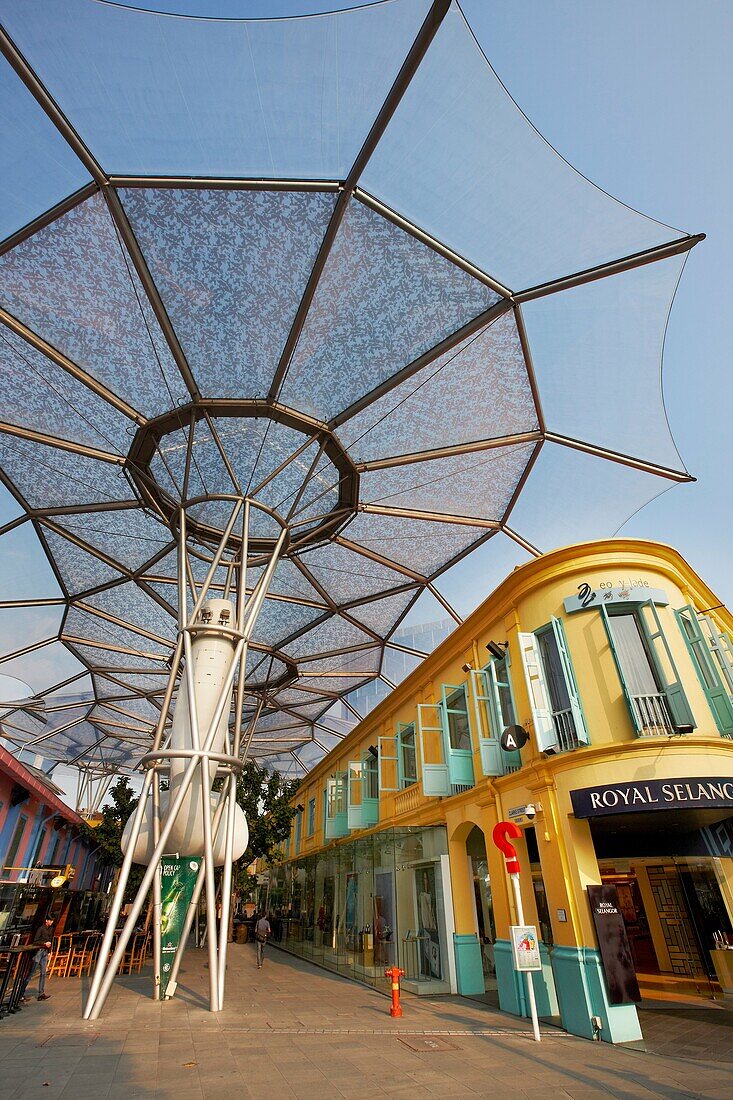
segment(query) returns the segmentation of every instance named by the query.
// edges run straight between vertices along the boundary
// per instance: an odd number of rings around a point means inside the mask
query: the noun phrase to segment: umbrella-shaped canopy
[[[268,20],[223,20],[167,16],[96,0],[0,0],[3,173],[0,218],[0,469],[17,508],[1,532],[6,548],[24,523],[32,525],[53,570],[56,595],[12,594],[2,605],[15,621],[2,671],[31,681],[37,699],[0,710],[5,737],[52,758],[129,770],[147,746],[158,717],[176,633],[177,554],[171,525],[185,497],[194,580],[203,578],[232,493],[253,500],[252,586],[281,524],[290,530],[288,550],[277,566],[247,658],[247,692],[262,704],[250,753],[270,766],[305,771],[345,733],[352,691],[375,678],[390,688],[386,657],[400,652],[406,671],[424,655],[394,636],[403,619],[426,590],[456,617],[441,593],[440,577],[477,548],[511,542],[530,553],[612,530],[669,484],[690,479],[673,443],[662,402],[661,357],[667,317],[688,251],[700,239],[631,210],[580,175],[533,128],[496,76],[455,1],[393,0],[321,16]],[[37,605],[49,612],[38,637],[25,634],[22,609]],[[214,594],[227,593],[226,558],[215,577]]]

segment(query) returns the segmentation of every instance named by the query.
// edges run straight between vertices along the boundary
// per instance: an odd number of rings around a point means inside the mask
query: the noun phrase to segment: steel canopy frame
[[[23,704],[0,709],[3,734],[17,747],[40,745],[61,759],[83,759],[89,775],[143,766],[145,789],[157,799],[161,759],[143,752],[164,753],[177,690],[188,690],[184,656],[191,622],[182,592],[197,606],[204,591],[260,610],[244,631],[245,611],[238,607],[241,655],[235,712],[231,715],[230,756],[272,759],[278,742],[300,770],[299,744],[320,743],[315,732],[343,735],[325,724],[335,699],[357,720],[360,716],[347,697],[353,687],[377,679],[392,685],[382,668],[389,649],[419,658],[425,654],[393,637],[421,593],[429,592],[455,622],[461,619],[436,583],[445,571],[501,534],[533,556],[541,552],[516,519],[516,505],[541,455],[563,448],[672,483],[695,480],[688,472],[556,430],[544,408],[522,310],[530,303],[683,254],[703,239],[703,234],[682,236],[533,286],[509,286],[368,190],[368,168],[451,10],[450,0],[434,0],[343,179],[125,174],[105,168],[7,31],[0,29],[0,50],[92,179],[0,243],[0,268],[50,230],[59,231],[101,197],[129,284],[137,297],[138,325],[165,380],[161,354],[168,352],[183,395],[151,410],[122,378],[99,377],[80,350],[9,304],[0,308],[0,349],[37,375],[39,361],[58,375],[55,402],[77,412],[62,386],[80,387],[111,418],[108,444],[64,424],[28,423],[8,410],[0,424],[0,478],[24,513],[0,529],[9,535],[29,519],[54,572],[60,598],[3,601],[3,608],[64,607],[58,633],[0,657],[0,668],[60,641],[83,669]],[[332,202],[272,354],[271,371],[260,391],[225,396],[205,380],[150,247],[126,204],[127,194],[214,195],[256,201],[260,196]],[[375,218],[392,243],[406,241],[486,296],[468,315],[455,314],[388,365],[343,388],[343,401],[325,412],[288,396],[287,383],[352,212]],[[362,453],[349,435],[354,424],[373,430],[368,414],[389,417],[457,357],[506,325],[517,345],[527,399],[526,424],[468,425],[456,438],[427,433],[398,447]],[[470,507],[447,499],[410,500],[409,490],[422,473],[476,454],[486,463],[517,453],[517,467],[491,508]],[[73,685],[81,714],[61,726],[28,727],[28,711],[41,702],[51,724],[62,717],[54,695]],[[74,492],[40,492],[24,474],[40,455],[49,463],[53,488],[80,470]],[[408,496],[367,497],[363,487],[370,478],[400,475]],[[211,1005],[222,1004],[224,943],[209,977]],[[236,766],[231,763],[223,809],[228,831]],[[106,971],[90,996],[89,1013],[105,998]],[[252,518],[253,528],[228,524],[236,509]],[[508,368],[503,362],[484,371],[489,386]],[[210,894],[211,859],[195,887]],[[198,764],[202,769],[209,731],[200,729]],[[250,717],[241,712],[246,693],[256,701]],[[115,490],[96,488],[106,477]]]

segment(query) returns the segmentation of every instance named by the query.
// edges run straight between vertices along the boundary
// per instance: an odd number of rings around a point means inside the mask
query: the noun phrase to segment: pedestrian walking
[[[21,993],[21,1001],[27,1001],[26,992],[29,983],[36,969],[39,968],[39,983],[37,1000],[41,1001],[49,999],[49,995],[45,993],[48,959],[52,945],[52,935],[51,928],[54,920],[48,915],[41,926],[37,929],[32,941],[33,945],[37,947],[30,969]]]
[[[262,968],[264,951],[265,945],[271,933],[271,927],[267,918],[263,913],[257,922],[255,928],[255,936],[257,951],[257,963],[258,969]]]

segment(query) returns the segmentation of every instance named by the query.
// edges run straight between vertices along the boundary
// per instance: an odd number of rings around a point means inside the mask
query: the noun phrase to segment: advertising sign
[[[523,972],[538,971],[542,968],[536,926],[519,925],[510,927],[513,960],[515,970]]]
[[[500,745],[502,749],[507,752],[515,752],[522,748],[529,741],[529,736],[526,730],[521,726],[515,724],[505,727],[500,739]]]
[[[641,997],[633,961],[615,886],[609,884],[598,886],[588,886],[587,890],[597,937],[610,1003],[615,1005],[640,1002]]]
[[[669,809],[673,810],[709,808],[714,809],[733,808],[733,777],[698,777],[679,780],[651,779],[640,782],[630,782],[578,789],[569,792],[575,816],[581,818]]]
[[[187,910],[191,900],[200,864],[200,858],[183,858],[163,856],[161,860],[161,988],[165,996],[172,965],[180,940]]]
[[[421,977],[440,980],[442,976],[442,969],[439,932],[437,915],[440,911],[437,895],[435,867],[433,863],[415,867],[415,885],[417,900],[418,924],[418,934],[421,941],[421,950],[420,971]]]
[[[583,582],[577,586],[577,594],[566,598],[564,602],[565,613],[596,609],[602,604],[617,604],[645,602],[651,600],[656,605],[667,606],[669,602],[666,593],[662,590],[651,588],[648,581],[641,578],[626,578],[615,582],[611,580],[602,581],[594,588],[587,582]]]

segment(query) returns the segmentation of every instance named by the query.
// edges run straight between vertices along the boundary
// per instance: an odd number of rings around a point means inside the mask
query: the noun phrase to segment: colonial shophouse
[[[733,617],[675,550],[649,541],[621,539],[560,549],[517,569],[305,778],[295,798],[298,809],[284,863],[271,869],[265,894],[282,946],[344,975],[383,986],[385,965],[397,962],[406,972],[404,987],[416,993],[450,992],[493,999],[506,1011],[526,1015],[525,988],[512,966],[508,927],[517,921],[502,856],[490,840],[497,821],[512,819],[523,829],[518,841],[525,920],[538,926],[543,969],[532,976],[541,1016],[559,1019],[568,1031],[591,1038],[598,1017],[602,1039],[613,1042],[636,1041],[642,1036],[634,1000],[610,997],[587,887],[611,885],[643,998],[670,992],[670,985],[708,997],[730,984],[730,952],[721,949],[733,927]],[[522,748],[507,752],[506,730]]]

